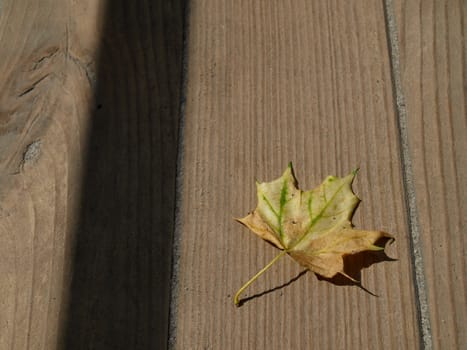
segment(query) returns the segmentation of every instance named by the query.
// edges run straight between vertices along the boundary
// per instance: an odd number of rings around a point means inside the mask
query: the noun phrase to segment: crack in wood
[[[20,98],[30,93],[42,82],[52,74],[50,73],[49,73],[37,80],[30,86],[17,95],[17,98]]]
[[[55,48],[50,52],[40,57],[39,59],[35,60],[30,71],[32,71],[36,70],[40,68],[47,62],[55,57],[59,53],[60,49],[59,48]]]

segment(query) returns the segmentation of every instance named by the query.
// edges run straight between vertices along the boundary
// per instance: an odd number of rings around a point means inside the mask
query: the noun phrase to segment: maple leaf
[[[263,239],[271,243],[283,251],[246,283],[236,294],[234,298],[234,303],[239,306],[239,297],[244,290],[280,258],[287,254],[299,263],[317,274],[327,278],[340,274],[355,282],[355,280],[344,272],[344,256],[365,251],[384,250],[384,246],[376,245],[383,238],[394,239],[390,234],[379,231],[354,230],[351,219],[360,199],[352,192],[352,183],[357,171],[355,171],[343,178],[328,176],[320,186],[310,191],[301,191],[297,186],[291,162],[281,177],[271,182],[257,183],[257,190],[258,204],[256,209],[246,217],[237,220]]]

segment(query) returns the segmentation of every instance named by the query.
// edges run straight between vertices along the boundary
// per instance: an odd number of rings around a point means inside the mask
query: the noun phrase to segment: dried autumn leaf
[[[290,164],[281,177],[271,182],[263,183],[257,183],[258,206],[254,211],[244,218],[237,220],[265,240],[283,251],[277,256],[238,291],[234,298],[235,305],[239,305],[239,296],[252,282],[284,255],[288,254],[299,263],[314,272],[326,278],[332,278],[337,274],[341,274],[354,281],[356,281],[344,272],[344,256],[364,251],[379,250],[384,250],[384,247],[378,246],[376,242],[385,237],[393,240],[391,235],[378,231],[370,231],[353,229],[351,219],[360,200],[352,191],[352,184],[356,171],[343,178],[328,176],[320,186],[310,191],[302,191],[297,188],[297,182],[293,173],[292,165]]]

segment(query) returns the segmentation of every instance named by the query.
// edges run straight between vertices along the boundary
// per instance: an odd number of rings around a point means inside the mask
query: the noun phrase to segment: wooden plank
[[[0,64],[1,77],[0,98],[0,273],[0,349],[54,349],[57,344],[58,330],[64,319],[64,307],[67,301],[64,286],[69,279],[69,265],[67,259],[70,255],[69,241],[78,210],[80,176],[83,160],[88,110],[92,97],[91,77],[98,38],[84,33],[89,32],[95,34],[98,25],[95,21],[98,8],[89,3],[86,13],[80,12],[80,8],[62,1],[51,0],[37,1],[2,1],[0,8]],[[68,19],[68,10],[75,14]],[[71,45],[78,38],[79,45]]]
[[[399,155],[396,116],[394,109],[382,3],[378,1],[351,2],[345,1],[233,1],[205,0],[192,3],[190,14],[187,93],[182,164],[181,203],[176,239],[178,261],[173,303],[171,345],[176,349],[198,348],[207,349],[360,349],[417,349],[419,343]],[[397,240],[388,253],[399,260],[375,265],[363,270],[361,278],[364,286],[380,296],[374,297],[354,286],[340,286],[318,280],[310,273],[298,276],[303,269],[285,257],[247,290],[247,296],[252,298],[239,309],[232,304],[233,293],[249,278],[274,257],[277,251],[233,221],[232,217],[244,215],[256,205],[254,179],[268,181],[280,175],[289,161],[293,161],[302,188],[313,188],[328,174],[344,175],[358,165],[361,169],[355,190],[363,200],[355,220],[357,227],[378,228],[396,234]]]
[[[431,324],[433,347],[437,349],[459,349],[467,345],[467,335],[464,328],[467,321],[466,292],[466,253],[465,233],[467,226],[467,183],[463,177],[467,170],[467,127],[466,108],[467,58],[466,31],[467,3],[463,1],[417,1],[395,0],[395,6],[399,31],[401,79],[406,101],[409,137],[419,219]]]
[[[1,199],[0,224],[0,349],[131,349],[166,348],[167,342],[171,249],[173,225],[180,83],[182,74],[183,1],[120,1],[109,3],[105,1],[11,0],[0,3],[0,67],[2,74],[0,124],[0,187]]]

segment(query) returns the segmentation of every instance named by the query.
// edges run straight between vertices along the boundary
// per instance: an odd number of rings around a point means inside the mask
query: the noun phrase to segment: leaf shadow
[[[280,285],[256,294],[243,298],[239,300],[239,305],[237,306],[241,306],[243,305],[247,302],[249,301],[263,296],[277,291],[282,289],[285,288],[293,283],[308,272],[308,268],[299,273],[294,277],[288,281]]]
[[[361,271],[364,269],[369,267],[374,264],[386,261],[397,261],[397,259],[392,258],[387,255],[383,249],[379,251],[364,251],[356,254],[344,256],[344,272],[353,279],[357,281],[357,282],[351,280],[347,277],[341,274],[338,274],[330,279],[316,274],[318,280],[323,280],[338,286],[350,285],[351,286],[356,286],[373,296],[378,297],[377,295],[366,288],[361,284]],[[392,239],[385,237],[376,242],[376,245],[383,247],[388,243],[392,243]]]
[[[399,260],[389,257],[383,249],[379,251],[363,251],[356,254],[344,256],[344,272],[358,282],[356,282],[341,274],[338,274],[332,278],[328,278],[315,274],[318,280],[328,282],[338,286],[355,286],[361,289],[365,292],[375,297],[379,297],[378,295],[372,292],[362,285],[361,280],[361,270],[369,267],[374,264],[386,261],[391,262]],[[250,296],[240,299],[238,306],[242,306],[247,302],[282,289],[290,285],[296,281],[301,277],[308,272],[307,268],[288,281],[278,286]],[[392,243],[395,239],[384,237],[374,243],[376,245],[382,247]]]

